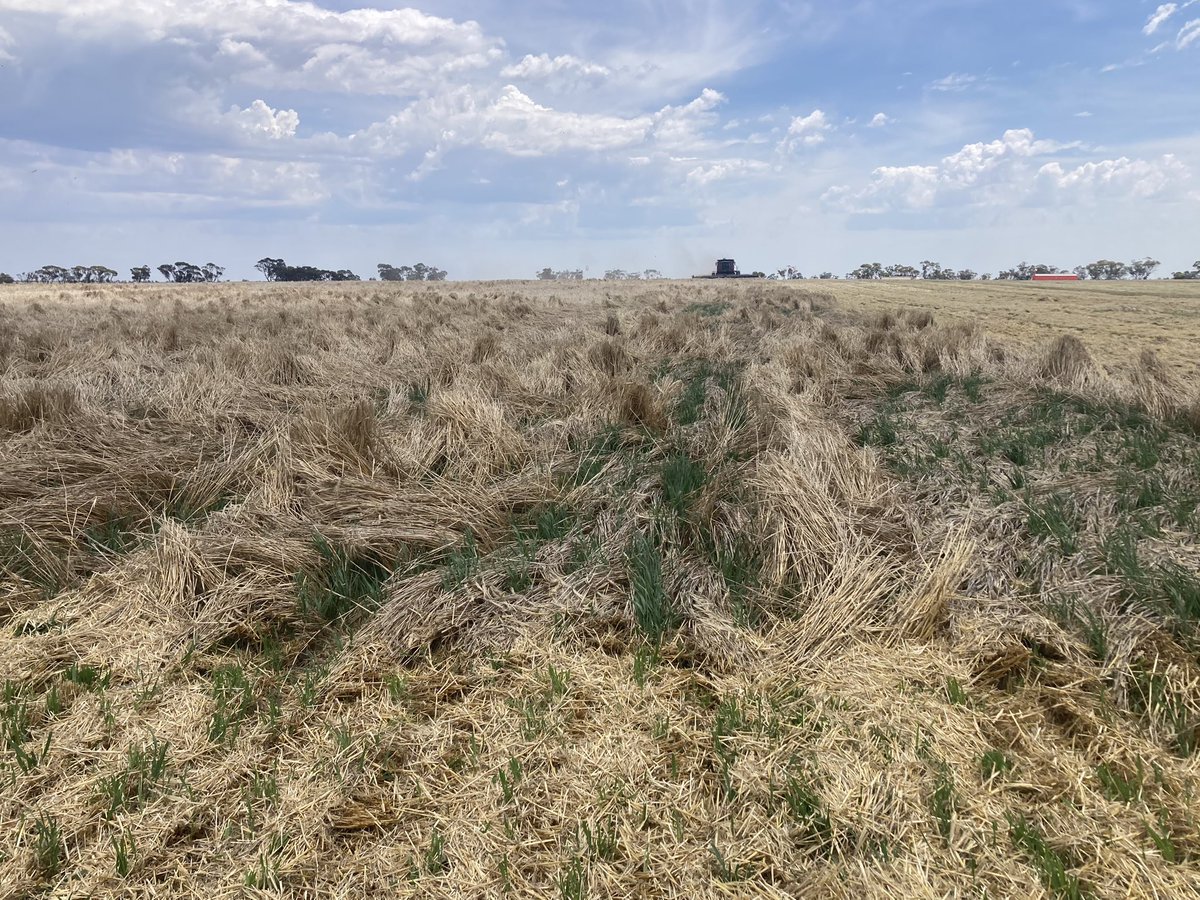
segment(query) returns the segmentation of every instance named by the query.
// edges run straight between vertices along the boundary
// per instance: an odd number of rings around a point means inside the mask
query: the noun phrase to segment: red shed
[[[1053,274],[1036,274],[1032,275],[1032,281],[1079,281],[1079,276],[1075,274],[1061,273]]]

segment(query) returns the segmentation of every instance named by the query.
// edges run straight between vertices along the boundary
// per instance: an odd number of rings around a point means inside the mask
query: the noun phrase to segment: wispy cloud
[[[964,73],[953,73],[929,84],[928,88],[933,91],[950,92],[959,92],[967,89],[979,81],[978,76]]]
[[[1158,6],[1145,25],[1142,32],[1147,36],[1155,34],[1159,27],[1172,17],[1179,7],[1176,3],[1167,3]]]

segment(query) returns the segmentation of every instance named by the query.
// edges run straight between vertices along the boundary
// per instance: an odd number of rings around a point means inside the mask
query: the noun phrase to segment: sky
[[[541,268],[655,270],[678,277],[710,271],[716,257],[734,256],[743,272],[795,266],[806,274],[844,273],[863,262],[941,264],[991,273],[1026,260],[1070,267],[1097,259],[1154,256],[1168,273],[1200,260],[1200,0],[1161,4],[1134,0],[784,0],[609,0],[600,4],[546,0],[421,0],[413,7],[367,0],[0,0],[0,270],[15,274],[47,264],[129,266],[185,260],[226,266],[228,278],[257,278],[253,263],[263,256],[370,276],[378,263],[440,265],[454,278],[529,278]]]

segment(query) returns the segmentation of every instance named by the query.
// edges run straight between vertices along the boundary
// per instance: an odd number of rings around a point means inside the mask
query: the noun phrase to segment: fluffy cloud
[[[874,115],[868,126],[871,128],[881,128],[891,124],[893,120],[884,113],[881,112]]]
[[[1126,157],[1096,162],[1089,162],[1072,169],[1065,168],[1058,162],[1047,163],[1038,172],[1038,181],[1058,195],[1079,201],[1097,200],[1108,197],[1119,198],[1146,199],[1177,196],[1190,180],[1190,171],[1175,156],[1168,154],[1157,160],[1132,160]]]
[[[826,134],[834,127],[829,123],[827,115],[821,109],[817,109],[805,117],[793,117],[781,146],[783,150],[790,151],[802,146],[816,146],[826,141]]]
[[[273,110],[265,101],[255,100],[246,110],[235,106],[221,118],[237,133],[253,140],[261,139],[278,140],[295,136],[300,120],[298,113],[290,109]]]
[[[120,41],[129,44],[170,42],[199,59],[223,58],[221,73],[264,85],[378,94],[416,92],[433,79],[492,65],[503,56],[503,42],[485,35],[478,24],[431,16],[414,9],[332,11],[302,0],[189,0],[177,3],[160,0],[0,0],[0,10],[53,18],[59,32],[75,43]]]
[[[694,100],[682,106],[667,106],[654,113],[626,117],[596,113],[570,112],[543,105],[513,85],[506,85],[494,98],[485,90],[465,87],[414,102],[399,113],[348,138],[346,144],[351,151],[377,157],[398,157],[420,148],[426,148],[420,174],[434,170],[446,152],[456,147],[477,146],[515,157],[538,157],[566,153],[606,153],[645,146],[660,151],[683,148],[693,150],[703,143],[702,130],[713,123],[713,109],[725,100],[721,93],[706,89]]]
[[[628,147],[643,142],[654,123],[650,115],[627,118],[605,115],[562,112],[538,104],[514,86],[508,85],[487,111],[484,120],[484,133],[480,142],[484,147],[520,156],[540,156],[570,150],[602,151]]]
[[[934,165],[882,166],[873,170],[870,182],[863,187],[836,186],[828,190],[822,199],[831,207],[857,213],[880,213],[897,210],[920,210],[946,206],[1004,207],[1027,202],[1072,202],[1099,197],[1138,199],[1168,196],[1187,182],[1189,170],[1171,155],[1156,161],[1121,159],[1089,162],[1068,170],[1059,161],[1038,162],[1048,156],[1078,147],[1038,138],[1028,129],[1008,130],[999,141],[970,144]]]
[[[517,63],[503,68],[500,73],[502,77],[526,80],[549,80],[564,76],[592,79],[604,78],[612,74],[608,68],[597,64],[586,62],[570,55],[560,55],[552,58],[547,54],[535,55],[527,55]]]
[[[771,167],[766,163],[760,161],[747,159],[728,159],[696,167],[687,172],[686,179],[689,184],[702,187],[716,182],[734,178],[759,175],[770,171]]]

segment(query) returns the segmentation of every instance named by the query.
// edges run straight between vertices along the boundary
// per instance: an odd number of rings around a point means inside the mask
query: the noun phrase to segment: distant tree
[[[151,268],[147,265],[145,266],[135,267],[131,269],[131,278],[133,282],[138,283],[148,282],[151,277]]]
[[[966,281],[975,280],[978,274],[969,268],[960,270],[957,274],[958,280]]]
[[[1089,276],[1087,267],[1083,266],[1077,266],[1071,271],[1081,280],[1086,280]]]
[[[429,266],[423,263],[418,263],[412,266],[401,266],[397,267],[386,263],[382,263],[377,266],[380,280],[389,281],[444,281],[448,273],[438,268]]]
[[[751,273],[751,277],[756,278],[767,278],[766,273],[759,271],[755,271]]]
[[[800,280],[804,277],[801,271],[795,267],[790,265],[776,271],[772,277],[778,280]]]
[[[15,278],[7,273],[0,272],[0,284],[14,284],[16,280]]]
[[[556,280],[556,274],[554,270],[549,267],[546,267],[538,272],[536,276],[537,280]]]
[[[205,282],[218,282],[224,273],[225,269],[211,262],[204,265],[201,269],[202,277]]]
[[[1161,264],[1158,260],[1147,257],[1140,259],[1134,259],[1127,267],[1127,271],[1134,280],[1148,280],[1151,275]]]
[[[661,280],[663,276],[660,270],[651,268],[643,271],[642,276],[645,280]]]
[[[555,272],[555,279],[566,281],[582,281],[584,277],[583,270],[562,270]]]
[[[881,263],[862,263],[858,268],[847,274],[847,278],[861,280],[872,280],[882,278],[884,273],[884,269]]]
[[[46,265],[25,275],[25,280],[29,282],[46,283],[65,282],[69,280],[71,274],[68,270],[58,266],[50,265]]]
[[[942,269],[941,264],[930,260],[924,260],[920,262],[920,277],[923,279],[937,279],[941,277]]]
[[[390,264],[381,263],[376,266],[381,281],[405,281],[411,279],[412,272],[412,268],[408,266],[403,266],[397,267]]]
[[[883,272],[883,277],[900,278],[915,278],[919,275],[919,271],[914,267],[902,264],[894,264],[887,267]]]
[[[839,277],[830,272],[827,271],[822,273],[817,277],[821,280],[837,280]]]
[[[184,261],[178,261],[173,264],[165,264],[158,266],[159,270],[167,280],[177,283],[199,283],[206,280],[204,271],[197,265]]]
[[[1036,274],[1056,274],[1062,271],[1057,267],[1044,264],[1030,264],[1023,262],[1013,269],[1001,271],[996,277],[1002,280],[1030,280]]]
[[[1090,278],[1097,280],[1120,280],[1130,273],[1126,264],[1112,260],[1102,259],[1084,266]]]
[[[1180,271],[1172,273],[1172,278],[1178,280],[1200,280],[1200,259],[1193,263],[1193,269],[1190,271]]]
[[[640,272],[628,272],[624,270],[616,269],[610,269],[605,272],[604,280],[640,280],[642,276]]]
[[[282,259],[268,257],[259,260],[254,267],[261,272],[268,281],[279,282],[298,282],[319,281],[340,282],[361,280],[355,273],[346,269],[333,271],[311,266],[290,266]]]
[[[262,258],[253,267],[261,272],[266,280],[271,281],[275,281],[282,280],[280,276],[287,267],[284,259],[268,258]]]

